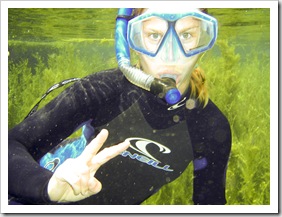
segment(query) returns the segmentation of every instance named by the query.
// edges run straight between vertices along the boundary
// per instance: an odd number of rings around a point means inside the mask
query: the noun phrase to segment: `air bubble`
[[[178,123],[180,121],[180,117],[178,115],[174,115],[173,117],[173,121],[176,123]]]
[[[188,99],[186,102],[186,108],[190,110],[194,109],[196,105],[195,100],[193,99]]]

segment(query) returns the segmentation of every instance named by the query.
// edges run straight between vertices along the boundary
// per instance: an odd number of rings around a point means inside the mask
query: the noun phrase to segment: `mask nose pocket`
[[[184,56],[184,55],[181,54],[181,46],[178,41],[177,38],[176,34],[172,26],[169,29],[161,47],[159,51],[160,58],[163,62],[167,62],[172,63],[177,62],[180,58]]]

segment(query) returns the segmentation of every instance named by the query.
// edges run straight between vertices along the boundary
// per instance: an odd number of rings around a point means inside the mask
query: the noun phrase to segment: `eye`
[[[153,33],[149,34],[149,37],[151,40],[158,41],[162,38],[162,35],[158,33]]]
[[[180,40],[186,40],[191,39],[192,35],[188,32],[183,32],[185,33],[181,33],[179,36]]]

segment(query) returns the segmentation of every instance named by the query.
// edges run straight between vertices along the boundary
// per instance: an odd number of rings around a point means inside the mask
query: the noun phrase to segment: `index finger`
[[[104,129],[102,129],[100,133],[87,145],[81,154],[78,158],[83,159],[81,160],[88,161],[92,159],[92,158],[100,149],[101,148],[108,137],[109,133],[108,130]]]
[[[91,175],[95,173],[99,168],[101,166],[124,151],[130,146],[130,142],[126,140],[126,141],[114,146],[108,147],[104,149],[95,156],[93,158],[91,162],[92,163],[91,170]]]

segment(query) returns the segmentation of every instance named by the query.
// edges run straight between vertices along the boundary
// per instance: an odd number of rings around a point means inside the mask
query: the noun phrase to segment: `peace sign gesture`
[[[108,136],[108,131],[104,129],[99,133],[95,139],[93,139],[81,154],[80,156],[74,159],[71,158],[66,160],[63,164],[59,166],[51,178],[48,184],[48,194],[51,201],[64,202],[72,202],[81,200],[98,193],[102,188],[102,184],[94,176],[96,172],[100,167],[102,165],[122,152],[128,148],[130,144],[126,141],[117,145],[107,148],[103,149],[101,152],[97,153],[102,146],[106,140]]]

